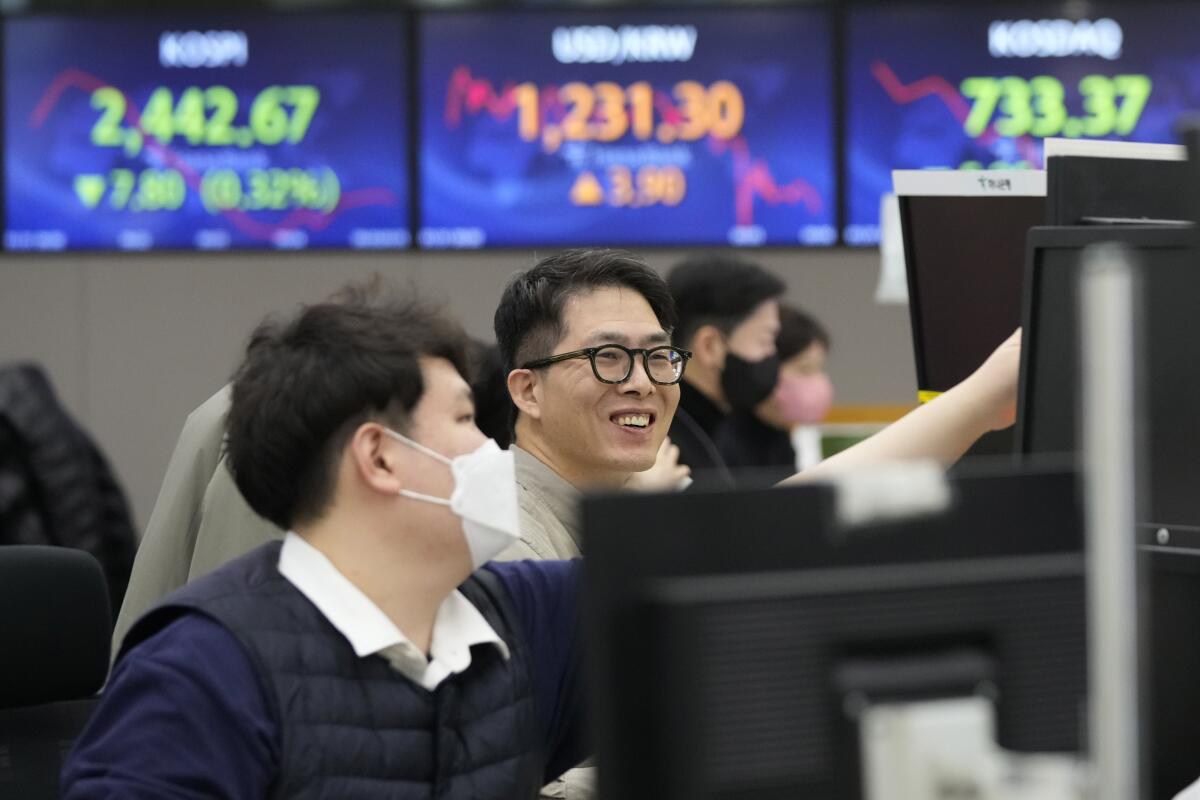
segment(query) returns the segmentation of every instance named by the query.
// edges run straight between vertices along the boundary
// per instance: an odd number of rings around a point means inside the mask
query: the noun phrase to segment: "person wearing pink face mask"
[[[714,437],[715,444],[740,486],[769,486],[820,460],[820,433],[816,426],[827,414],[833,402],[833,386],[824,369],[830,342],[827,332],[814,318],[797,309],[781,304],[779,308],[780,327],[775,341],[780,365],[776,385],[770,396],[750,410],[736,411],[725,420]]]

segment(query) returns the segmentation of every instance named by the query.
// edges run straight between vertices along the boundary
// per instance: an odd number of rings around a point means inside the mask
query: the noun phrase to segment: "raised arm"
[[[940,396],[916,409],[878,433],[850,448],[814,466],[783,481],[781,485],[793,484],[888,461],[932,459],[948,466],[962,456],[984,433],[1009,427],[1015,420],[1022,331],[1018,329],[970,376]]]

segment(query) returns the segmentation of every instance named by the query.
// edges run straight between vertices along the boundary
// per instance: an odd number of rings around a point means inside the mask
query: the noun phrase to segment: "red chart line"
[[[903,83],[889,65],[878,59],[871,66],[871,73],[893,102],[899,105],[907,105],[930,96],[937,97],[946,107],[960,125],[965,123],[970,114],[970,106],[955,86],[943,77],[936,75],[927,76],[907,84]],[[1028,136],[1021,136],[1014,139],[1027,161],[1034,164],[1037,160],[1036,142]],[[976,139],[983,145],[987,146],[1002,138],[992,124]]]
[[[125,92],[100,78],[78,69],[68,68],[60,73],[51,83],[30,115],[30,125],[35,131],[41,127],[68,90],[76,89],[91,93],[101,88],[114,88],[123,95],[126,109],[125,122],[142,134],[144,147],[159,156],[165,164],[177,170],[183,177],[186,185],[199,195],[202,177],[179,153],[145,133],[140,124],[140,110]],[[337,206],[329,213],[308,209],[295,209],[278,223],[263,223],[242,210],[230,209],[219,211],[236,228],[247,237],[262,241],[271,241],[280,231],[304,228],[313,232],[321,232],[344,212],[367,206],[394,206],[397,201],[395,193],[385,187],[369,187],[340,194]]]
[[[753,210],[755,198],[761,198],[770,206],[803,204],[811,214],[819,214],[824,206],[824,200],[818,191],[807,181],[800,178],[779,186],[767,161],[753,156],[745,139],[740,136],[728,141],[710,137],[709,142],[710,148],[718,154],[727,150],[732,153],[734,173],[735,220],[739,226],[753,225]]]
[[[514,85],[510,82],[498,94],[491,82],[474,78],[467,67],[461,66],[453,71],[448,87],[445,108],[445,122],[452,130],[461,124],[463,110],[474,115],[485,109],[495,120],[502,121],[510,118],[516,107]]]

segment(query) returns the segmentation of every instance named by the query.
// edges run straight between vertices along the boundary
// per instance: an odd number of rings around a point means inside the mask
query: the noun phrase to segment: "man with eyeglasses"
[[[679,401],[679,382],[691,354],[670,344],[675,319],[674,306],[663,278],[630,253],[607,250],[567,250],[546,258],[508,284],[495,314],[495,331],[515,408],[514,445],[522,520],[522,541],[505,555],[512,558],[571,558],[581,556],[576,507],[581,490],[624,488],[633,476],[654,466]]]
[[[581,556],[577,507],[582,490],[627,488],[633,476],[654,466],[679,401],[679,382],[691,354],[670,344],[675,320],[674,304],[663,279],[633,255],[622,251],[568,250],[549,256],[508,283],[495,314],[495,331],[515,412],[513,450],[520,512],[520,539],[500,559],[569,559]],[[582,800],[594,795],[594,767],[573,769],[543,789],[542,796]]]

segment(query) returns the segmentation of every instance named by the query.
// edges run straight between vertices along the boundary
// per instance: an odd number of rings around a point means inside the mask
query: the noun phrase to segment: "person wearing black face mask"
[[[781,304],[780,313],[781,329],[776,341],[780,365],[778,381],[771,395],[751,410],[732,412],[719,429],[714,439],[719,451],[743,488],[771,486],[792,475],[799,469],[811,467],[821,460],[820,429],[816,426],[829,412],[833,398],[833,388],[824,367],[830,343],[829,335],[816,319],[793,307]]]
[[[679,321],[673,343],[694,353],[682,382],[679,407],[668,436],[680,449],[680,462],[691,467],[697,486],[734,486],[735,479],[714,441],[718,430],[732,411],[750,411],[770,396],[776,385],[780,366],[775,342],[779,329],[779,300],[786,288],[781,280],[756,264],[725,254],[705,254],[686,259],[671,270],[667,282],[676,303]]]

